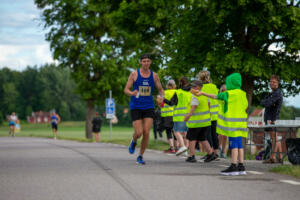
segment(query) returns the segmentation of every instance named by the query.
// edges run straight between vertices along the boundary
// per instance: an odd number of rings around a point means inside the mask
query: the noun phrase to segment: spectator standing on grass
[[[280,89],[279,88],[280,77],[273,74],[270,78],[270,87],[272,91],[272,92],[267,95],[261,102],[261,105],[265,107],[264,120],[265,124],[275,124],[275,121],[279,119],[279,116],[281,107],[283,100],[282,93]],[[282,148],[280,138],[282,136],[278,136],[278,133],[273,133],[275,132],[271,130],[273,129],[268,129],[265,131],[269,131],[271,136],[272,142],[272,153],[269,159],[268,159],[262,162],[265,163],[271,163],[282,162],[281,153],[280,153],[278,157],[279,159],[277,162],[276,157],[276,153],[279,152],[277,151],[282,152]],[[276,140],[276,145],[275,143]]]
[[[15,112],[11,112],[13,113],[9,116],[9,133],[13,138],[15,135],[15,129],[16,123],[18,119],[17,114],[16,116]]]
[[[158,75],[151,70],[150,71],[150,67],[152,62],[151,58],[149,54],[143,54],[140,58],[141,67],[135,71],[132,72],[129,77],[126,85],[124,91],[125,95],[131,96],[130,106],[132,123],[134,129],[134,133],[128,149],[130,154],[132,154],[135,152],[135,148],[137,144],[137,140],[143,135],[143,138],[141,143],[139,156],[137,158],[137,164],[141,164],[144,165],[145,163],[143,156],[144,153],[148,144],[149,137],[149,133],[153,123],[154,111],[153,95],[154,85],[158,89],[161,96],[164,96],[164,91],[160,82]],[[130,89],[133,87],[133,90]]]
[[[161,139],[162,138],[163,124],[162,126],[161,112],[159,107],[157,107],[154,112],[153,130],[153,132],[155,140],[157,140],[157,133]]]
[[[242,137],[246,138],[248,134],[247,123],[247,118],[248,116],[246,111],[248,107],[248,102],[245,91],[241,90],[242,83],[242,79],[240,73],[234,73],[226,77],[226,87],[227,91],[220,93],[217,95],[213,94],[209,94],[201,92],[198,94],[224,101],[224,105],[222,105],[222,109],[220,110],[217,125],[217,132],[220,134],[225,135],[229,137],[229,147],[231,150],[231,165],[226,169],[220,172],[223,175],[246,175],[244,163],[244,151],[242,143]]]
[[[216,133],[218,114],[218,109],[219,105],[217,100],[212,98],[209,98],[209,104],[211,119],[211,125],[207,135],[207,139],[209,143],[214,150],[215,154],[218,155],[219,147],[219,142],[217,132]],[[199,74],[199,80],[201,80],[203,84],[203,87],[201,91],[209,94],[213,94],[217,95],[219,91],[216,85],[212,83],[211,82],[209,71],[204,70],[206,71],[201,71]]]
[[[92,121],[92,130],[95,137],[96,142],[100,142],[100,134],[101,130],[102,120],[100,117],[98,111],[97,113],[96,111],[95,116]]]
[[[52,111],[51,114],[51,123],[53,134],[54,139],[56,140],[58,133],[57,134],[58,128],[58,123],[60,123],[61,119],[59,115],[54,111]]]

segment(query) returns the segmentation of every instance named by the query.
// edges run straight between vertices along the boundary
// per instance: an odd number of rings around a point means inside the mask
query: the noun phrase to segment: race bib
[[[139,95],[142,96],[150,96],[151,94],[151,87],[149,86],[139,86]]]

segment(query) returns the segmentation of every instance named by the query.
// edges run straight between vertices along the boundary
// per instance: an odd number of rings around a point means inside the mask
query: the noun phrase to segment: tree
[[[282,79],[281,85],[285,96],[294,95],[300,91],[300,77],[297,71],[299,67],[300,29],[300,16],[299,1],[291,1],[281,0],[277,1],[265,0],[255,0],[251,1],[243,0],[234,1],[202,0],[191,0],[173,1],[156,0],[152,1],[122,1],[119,6],[111,15],[114,22],[118,28],[135,35],[140,44],[135,47],[140,50],[146,47],[148,48],[152,46],[153,52],[160,55],[160,75],[164,78],[170,77],[177,79],[182,76],[195,77],[199,71],[206,67],[211,73],[214,81],[218,86],[225,82],[225,77],[234,72],[240,72],[243,79],[243,88],[247,93],[248,101],[251,106],[254,91],[254,104],[257,104],[268,89],[268,81],[272,73],[280,75]]]
[[[121,63],[122,55],[122,48],[119,47],[121,40],[120,34],[114,35],[115,31],[111,25],[107,15],[113,7],[113,1],[79,0],[72,1],[66,0],[34,0],[37,7],[42,10],[42,18],[45,28],[50,28],[46,38],[49,42],[55,59],[59,61],[61,65],[69,68],[77,85],[77,91],[86,102],[86,137],[91,139],[92,135],[91,122],[94,112],[94,107],[96,103],[103,102],[109,90],[113,91],[114,97],[121,101],[124,99],[123,95],[123,86],[126,82],[126,78],[128,73],[124,64],[124,59]],[[117,40],[111,36],[115,36],[119,39]]]
[[[241,72],[243,80],[243,88],[247,93],[248,100],[250,106],[252,101],[253,92],[255,92],[254,104],[258,103],[264,92],[268,90],[268,81],[272,73],[281,76],[281,87],[285,90],[284,96],[294,95],[300,92],[300,77],[296,70],[300,67],[299,61],[300,37],[300,16],[299,1],[291,1],[281,0],[277,1],[255,0],[251,1],[243,0],[236,1],[198,0],[193,1],[185,1],[180,7],[171,32],[173,37],[167,42],[165,48],[170,56],[170,61],[167,65],[174,67],[168,71],[175,71],[176,75],[181,73],[198,72],[204,67],[208,68],[211,71],[214,82],[219,85],[225,82],[225,77],[232,72]]]

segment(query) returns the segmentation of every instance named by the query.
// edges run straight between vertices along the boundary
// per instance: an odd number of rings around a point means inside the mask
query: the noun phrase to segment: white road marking
[[[280,182],[286,183],[294,185],[300,185],[300,182],[295,181],[291,180],[280,180]]]
[[[225,165],[218,165],[218,166],[227,168],[229,166]]]
[[[246,171],[252,174],[259,175],[265,174],[263,172],[253,171]]]

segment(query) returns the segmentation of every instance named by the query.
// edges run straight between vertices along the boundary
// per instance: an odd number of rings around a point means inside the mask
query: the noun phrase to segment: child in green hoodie
[[[217,129],[218,133],[229,137],[229,147],[231,150],[231,165],[226,169],[220,172],[223,175],[246,175],[245,168],[243,164],[244,160],[244,152],[242,142],[242,137],[246,138],[248,133],[247,126],[247,118],[248,116],[246,111],[248,104],[246,93],[241,89],[242,81],[240,73],[234,73],[226,77],[226,85],[227,91],[218,94],[218,95],[213,94],[209,94],[202,92],[198,94],[224,101],[223,110],[218,114]]]

